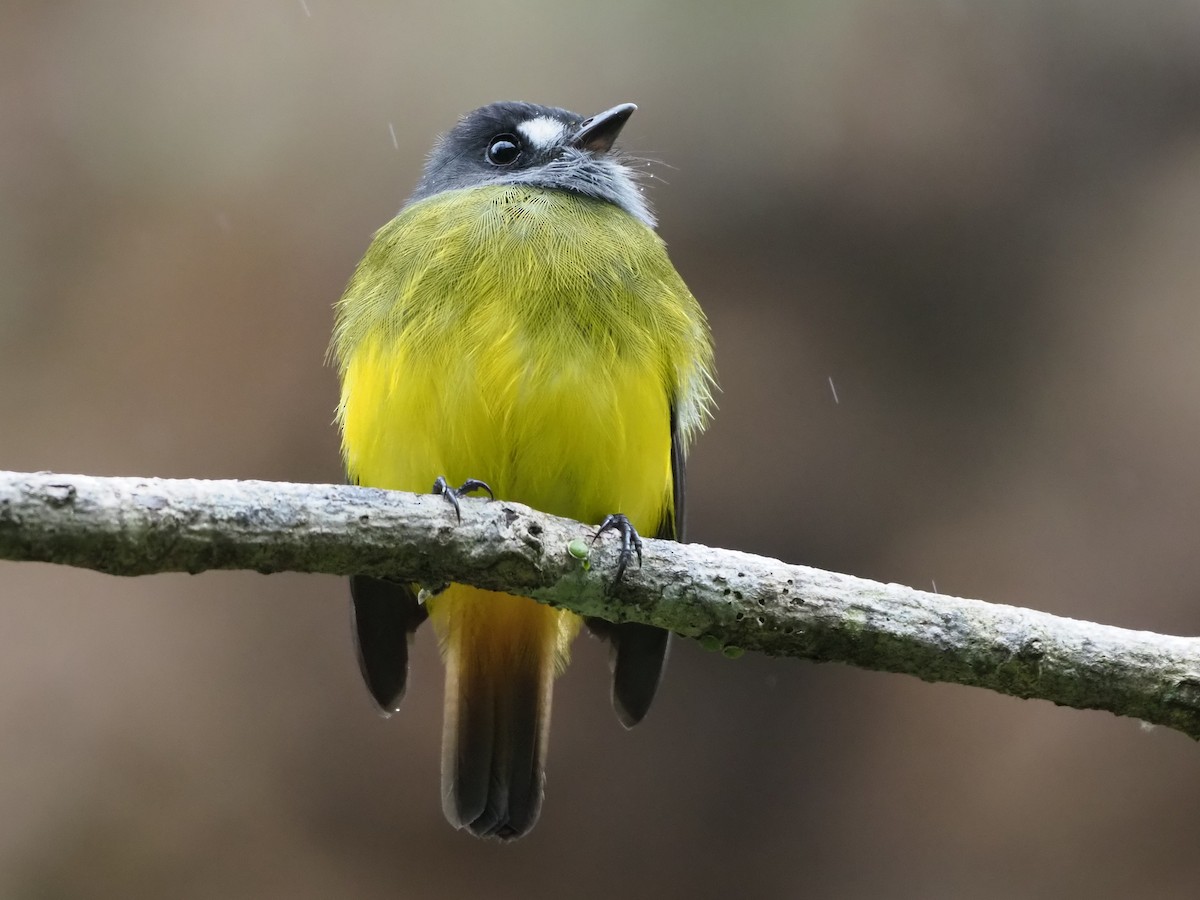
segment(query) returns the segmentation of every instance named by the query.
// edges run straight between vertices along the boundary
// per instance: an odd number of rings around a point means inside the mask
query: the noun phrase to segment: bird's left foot
[[[607,515],[591,540],[593,545],[598,538],[607,531],[616,531],[620,535],[621,541],[616,572],[612,583],[614,586],[620,582],[632,557],[636,553],[640,569],[642,562],[642,540],[635,528],[625,515],[619,513]]]
[[[494,495],[491,489],[485,482],[475,479],[469,479],[457,488],[452,488],[443,476],[438,476],[435,481],[432,490],[432,494],[444,496],[455,510],[457,520],[461,523],[461,512],[459,499],[464,496],[475,491],[481,490],[486,492],[491,500],[495,500]]]

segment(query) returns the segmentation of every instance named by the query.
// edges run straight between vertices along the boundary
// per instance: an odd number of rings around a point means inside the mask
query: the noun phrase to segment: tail
[[[432,601],[431,617],[441,637],[446,666],[446,684],[442,768],[443,811],[451,824],[479,836],[511,840],[526,834],[535,824],[541,809],[554,677],[565,663],[567,647],[579,628],[579,618],[523,598],[454,585]]]

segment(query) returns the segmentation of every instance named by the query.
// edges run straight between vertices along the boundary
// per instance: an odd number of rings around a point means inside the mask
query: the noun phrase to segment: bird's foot
[[[494,495],[491,489],[485,482],[475,479],[469,479],[457,488],[452,488],[443,476],[438,476],[435,481],[431,492],[436,495],[442,495],[451,504],[455,511],[457,520],[461,523],[461,512],[459,499],[472,492],[481,490],[486,492],[491,500],[495,500]]]
[[[616,572],[612,583],[614,586],[620,582],[630,561],[636,552],[640,568],[642,564],[642,540],[635,528],[625,515],[617,513],[607,515],[592,538],[592,545],[603,534],[607,531],[615,531],[620,535],[621,541]]]

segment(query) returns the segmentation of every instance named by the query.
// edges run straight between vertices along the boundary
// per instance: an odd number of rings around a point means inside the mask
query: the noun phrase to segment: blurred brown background
[[[0,468],[96,473],[338,481],[334,374],[322,364],[334,302],[373,231],[398,209],[434,136],[467,109],[497,98],[533,99],[590,113],[625,99],[640,103],[623,145],[658,160],[653,196],[676,263],[712,317],[722,388],[718,418],[691,457],[691,538],[866,576],[1144,629],[1200,633],[1200,3],[1098,2],[761,3],[445,4],[316,0],[92,3],[9,0],[0,11]],[[512,847],[476,842],[445,825],[438,802],[441,674],[430,634],[420,642],[405,713],[386,723],[373,715],[354,662],[342,579],[236,573],[121,580],[48,566],[0,565],[0,896],[17,898],[806,896],[835,898],[1194,897],[1200,873],[1200,749],[1179,734],[1127,720],[841,667],[747,657],[733,663],[681,641],[649,721],[625,734],[609,709],[603,648],[584,640],[558,689],[546,809],[535,833]]]

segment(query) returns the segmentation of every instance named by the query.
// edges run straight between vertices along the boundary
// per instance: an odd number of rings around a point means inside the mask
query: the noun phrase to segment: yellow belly
[[[640,531],[653,532],[670,503],[670,412],[664,388],[654,372],[636,368],[606,368],[586,356],[554,361],[560,371],[548,373],[521,354],[519,334],[497,335],[485,354],[460,353],[460,348],[447,347],[443,358],[417,358],[403,345],[380,346],[374,340],[359,349],[345,375],[344,429],[349,469],[363,485],[422,492],[429,491],[435,478],[443,475],[453,485],[474,477],[488,482],[497,497],[516,500],[549,512],[594,523],[610,512],[624,512]]]

